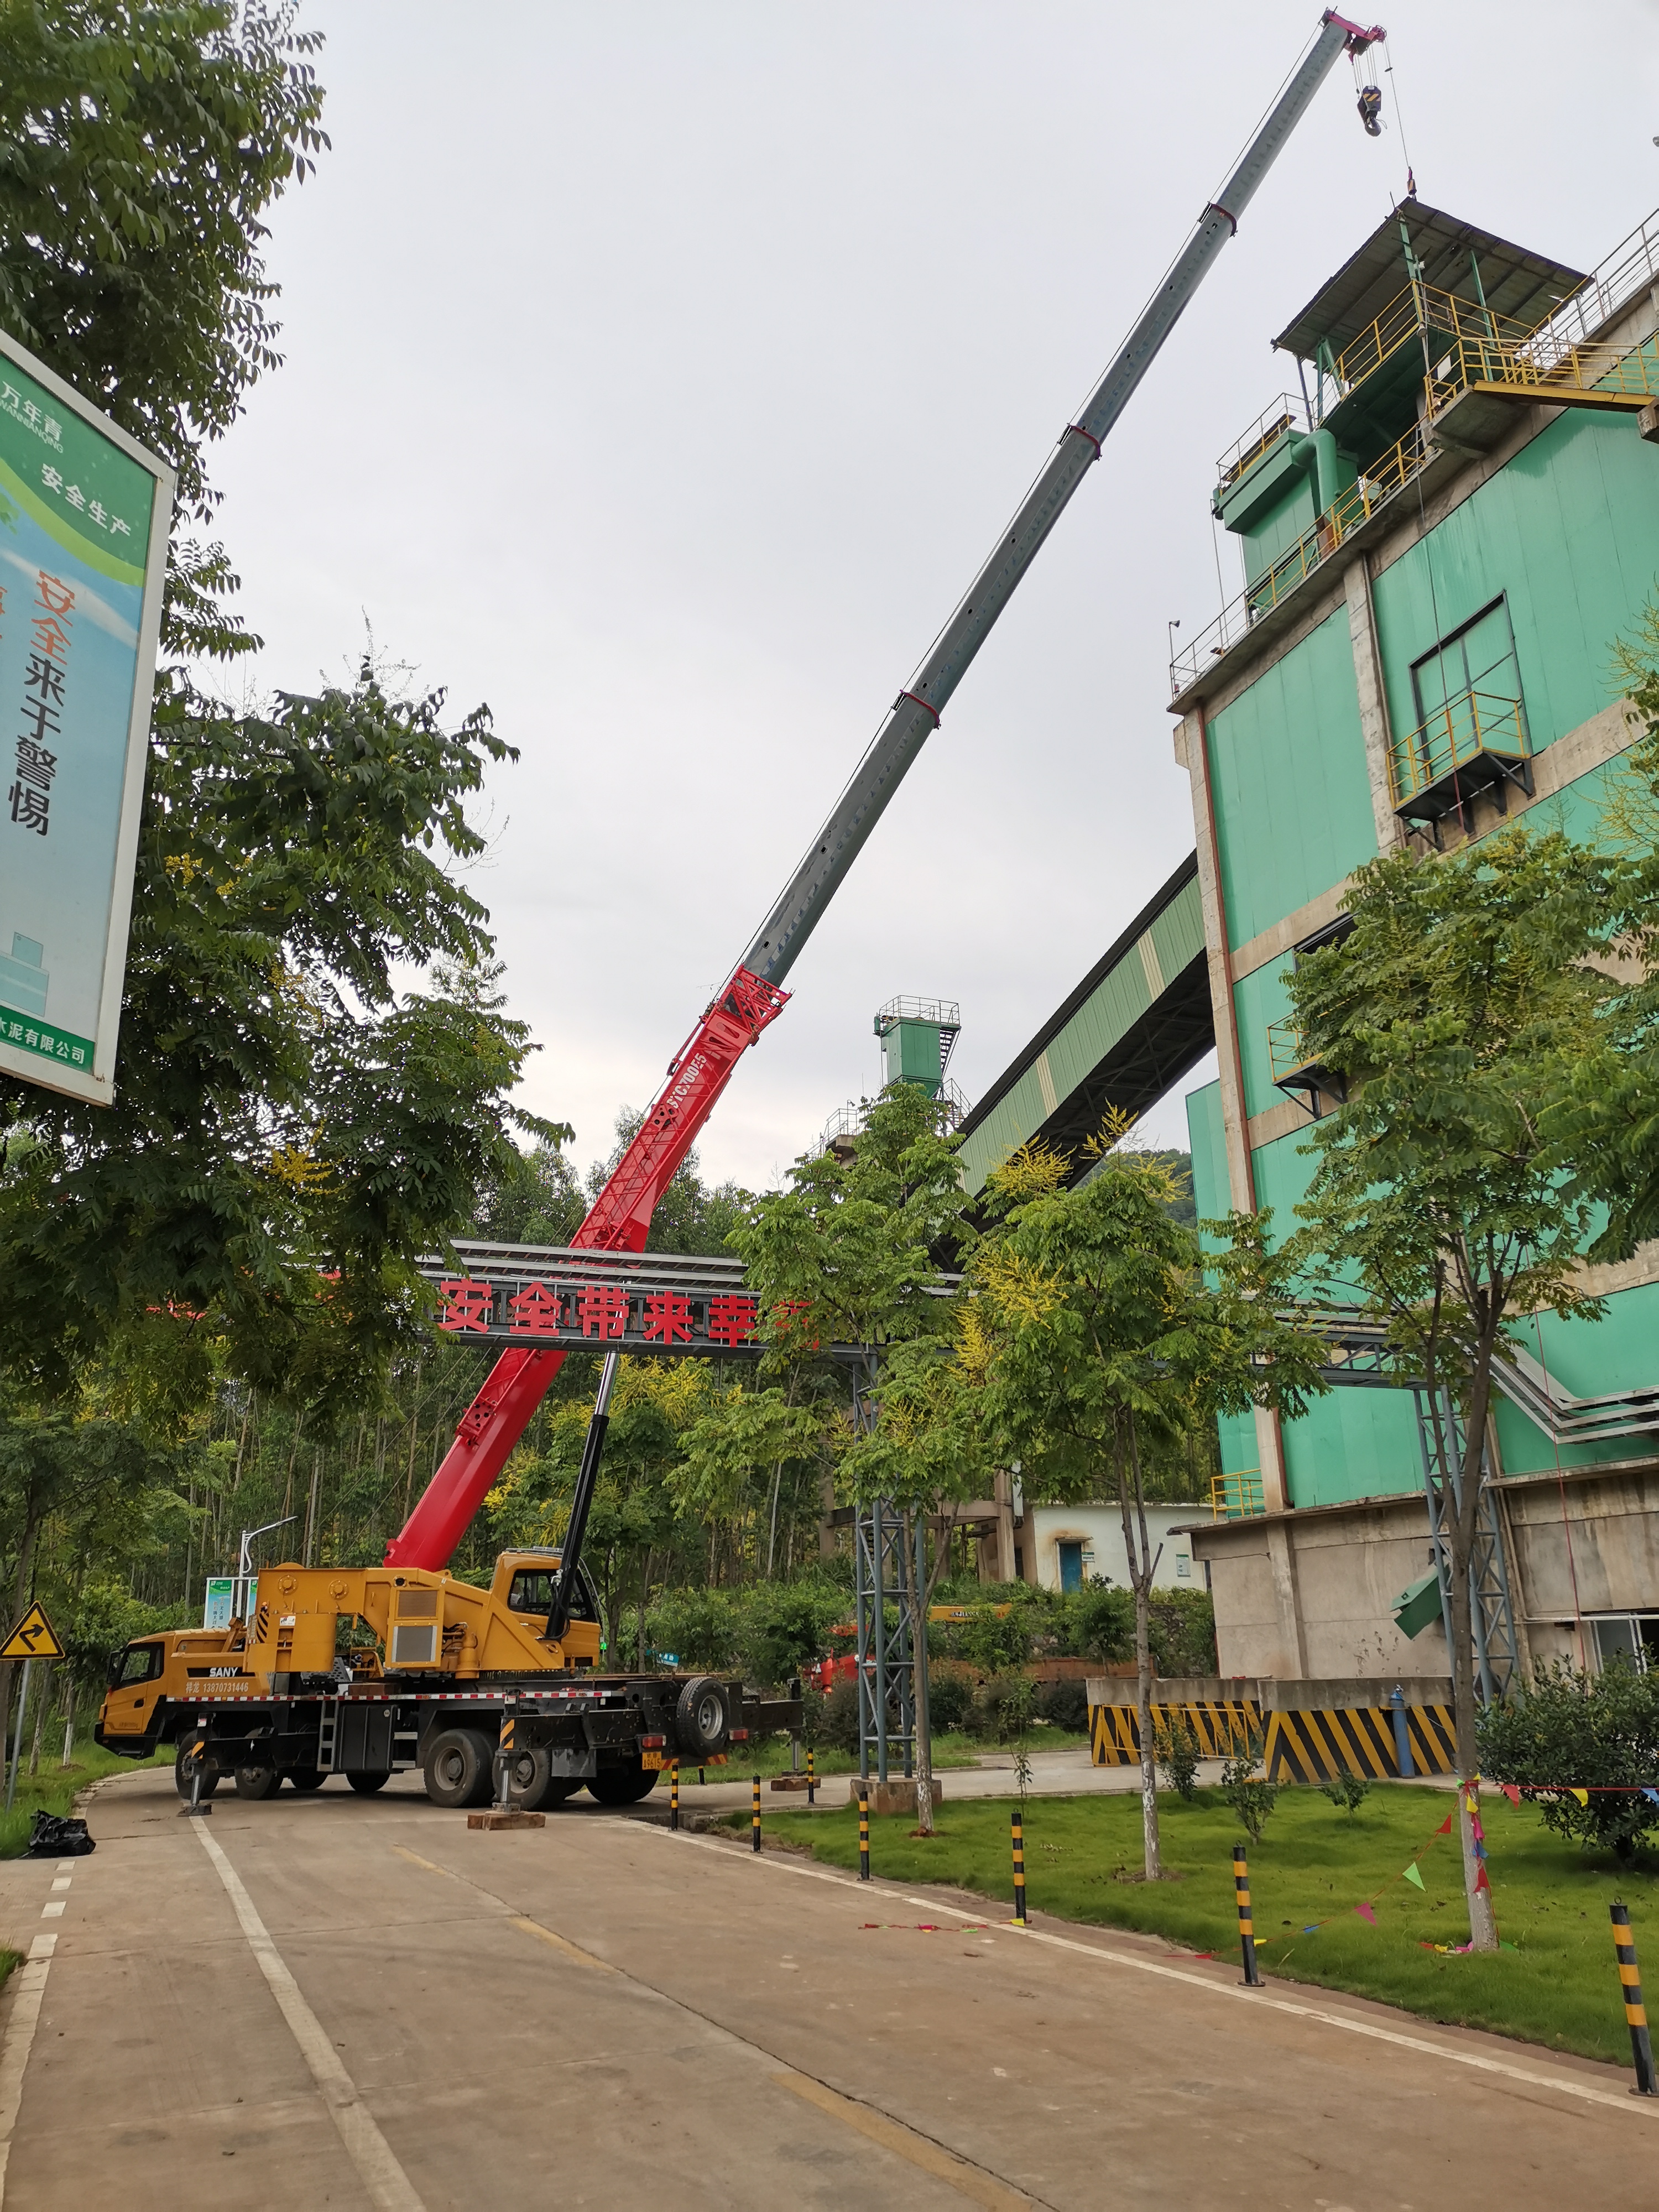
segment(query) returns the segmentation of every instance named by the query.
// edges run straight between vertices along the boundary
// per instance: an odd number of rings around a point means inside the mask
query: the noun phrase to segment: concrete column
[[[1281,1645],[1279,1663],[1273,1670],[1277,1679],[1305,1680],[1309,1674],[1294,1547],[1291,1532],[1282,1519],[1269,1521],[1266,1529],[1267,1553],[1273,1584]]]
[[[1190,710],[1182,725],[1180,753],[1189,772],[1193,800],[1200,890],[1215,1029],[1231,1203],[1237,1211],[1255,1212],[1256,1200],[1248,1138],[1248,1122],[1206,725],[1202,708]],[[1258,1408],[1256,1420],[1260,1469],[1265,1507],[1270,1512],[1285,1510],[1289,1503],[1278,1415]]]
[[[1388,759],[1391,730],[1370,584],[1368,555],[1363,554],[1346,568],[1344,581],[1367,772],[1379,853],[1386,853],[1405,842],[1404,826],[1394,811],[1389,780]]]

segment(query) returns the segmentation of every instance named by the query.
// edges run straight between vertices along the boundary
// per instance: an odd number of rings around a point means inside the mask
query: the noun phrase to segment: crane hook
[[[1380,119],[1382,99],[1380,88],[1374,85],[1361,88],[1358,100],[1358,110],[1366,133],[1374,137],[1381,137],[1382,126]]]

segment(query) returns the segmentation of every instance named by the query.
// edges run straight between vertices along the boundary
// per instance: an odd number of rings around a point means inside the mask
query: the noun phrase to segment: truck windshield
[[[112,1656],[108,1678],[111,1687],[128,1686],[152,1680],[161,1672],[164,1656],[163,1646],[158,1643],[134,1644]]]
[[[509,1610],[539,1616],[544,1620],[552,1607],[557,1574],[556,1568],[520,1569],[513,1577],[507,1600]],[[586,1620],[597,1620],[599,1617],[596,1598],[585,1570],[579,1568],[572,1618]]]

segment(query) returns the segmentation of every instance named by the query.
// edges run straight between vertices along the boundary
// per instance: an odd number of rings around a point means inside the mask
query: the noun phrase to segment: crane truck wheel
[[[725,1685],[712,1676],[695,1676],[686,1682],[679,1695],[676,1712],[676,1735],[680,1757],[694,1763],[726,1750],[731,1723],[729,1695]]]
[[[348,1784],[352,1790],[360,1794],[373,1794],[384,1787],[390,1778],[389,1771],[369,1772],[352,1771],[347,1774]]]
[[[432,1802],[447,1808],[481,1806],[489,1799],[492,1777],[492,1746],[479,1731],[459,1728],[443,1731],[434,1738],[428,1748],[422,1764],[427,1794]]]
[[[189,1743],[180,1743],[175,1756],[175,1784],[179,1796],[188,1802],[191,1799],[197,1769]],[[219,1770],[204,1768],[201,1776],[199,1796],[204,1801],[212,1796],[222,1778]]]
[[[308,1794],[320,1789],[326,1778],[324,1772],[315,1768],[297,1768],[289,1770],[287,1778],[295,1790],[302,1794]]]
[[[234,1771],[234,1786],[238,1797],[246,1800],[262,1800],[275,1795],[280,1787],[281,1776],[274,1766],[246,1765],[238,1766]]]
[[[520,1751],[514,1759],[510,1781],[512,1802],[525,1811],[543,1811],[558,1807],[582,1786],[578,1779],[551,1774],[550,1753],[544,1747]]]
[[[609,1807],[640,1802],[657,1784],[660,1770],[643,1768],[642,1763],[635,1761],[627,1765],[599,1772],[587,1781],[586,1787],[598,1802]]]

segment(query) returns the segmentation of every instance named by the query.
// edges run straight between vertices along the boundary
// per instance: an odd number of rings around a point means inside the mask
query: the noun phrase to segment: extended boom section
[[[670,1065],[667,1082],[573,1241],[578,1248],[642,1250],[654,1206],[720,1097],[740,1054],[784,1006],[783,981],[1003,610],[1251,199],[1340,54],[1362,52],[1385,35],[1327,11],[1313,42],[1095,389],[1061,435],[1049,459],[923,663],[900,694],[848,784],[745,956],[684,1049]],[[567,1355],[560,1350],[512,1350],[501,1358],[458,1429],[456,1441],[386,1555],[387,1564],[434,1570],[444,1566]]]

